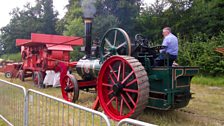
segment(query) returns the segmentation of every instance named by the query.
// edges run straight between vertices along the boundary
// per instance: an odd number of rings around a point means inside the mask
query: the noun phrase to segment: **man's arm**
[[[168,44],[169,43],[168,38],[164,38],[162,45],[163,46],[165,46],[165,48],[160,50],[160,53],[166,52]]]

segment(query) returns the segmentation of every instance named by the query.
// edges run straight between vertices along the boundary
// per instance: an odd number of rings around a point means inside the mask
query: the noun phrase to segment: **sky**
[[[1,0],[0,5],[0,28],[6,26],[9,22],[11,18],[12,17],[8,14],[12,11],[12,9],[17,7],[22,8],[23,8],[23,4],[24,6],[27,2],[31,2],[29,3],[34,4],[35,2],[35,0]],[[59,18],[62,18],[64,15],[66,11],[65,6],[68,4],[68,0],[53,0],[54,7],[59,13]],[[152,3],[156,0],[143,0],[147,3]]]

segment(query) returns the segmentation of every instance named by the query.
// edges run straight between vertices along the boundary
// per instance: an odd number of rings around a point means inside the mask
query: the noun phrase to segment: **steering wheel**
[[[104,35],[101,42],[100,47],[100,51],[101,57],[103,60],[108,58],[109,57],[113,55],[131,55],[131,43],[130,39],[128,35],[123,29],[119,28],[111,28],[113,29],[109,29]]]
[[[149,45],[149,41],[145,38],[147,37],[145,37],[141,34],[136,34],[135,37],[135,42],[137,43],[134,43],[138,46],[144,47],[145,48],[149,48],[148,43]]]

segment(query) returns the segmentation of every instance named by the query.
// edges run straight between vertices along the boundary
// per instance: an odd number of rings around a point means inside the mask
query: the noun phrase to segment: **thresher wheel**
[[[68,101],[76,103],[75,102],[77,99],[78,101],[79,93],[79,89],[78,84],[76,79],[73,75],[69,74],[65,76],[62,81],[62,86],[61,84],[63,98]]]
[[[42,72],[38,71],[36,73],[35,71],[33,76],[34,86],[41,88],[45,87],[43,85],[43,76]]]
[[[123,29],[119,28],[111,28],[113,29],[109,29],[104,35],[101,43],[100,50],[101,57],[105,59],[113,55],[131,55],[131,43],[130,39],[128,35]]]
[[[10,72],[6,72],[5,75],[6,78],[12,78],[12,73]]]
[[[19,73],[19,79],[22,81],[26,80],[25,79],[24,71],[22,70],[20,70]]]
[[[121,119],[130,117],[133,118],[137,117],[144,109],[146,106],[148,102],[149,92],[149,83],[146,71],[142,65],[138,60],[133,57],[127,56],[121,56],[117,55],[111,57],[105,61],[100,70],[98,78],[98,82],[97,87],[100,103],[103,109],[108,116],[115,120],[121,120]]]

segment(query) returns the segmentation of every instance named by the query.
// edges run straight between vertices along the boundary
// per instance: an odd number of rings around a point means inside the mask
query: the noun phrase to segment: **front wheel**
[[[78,83],[76,79],[73,75],[69,74],[67,75],[63,78],[61,86],[62,94],[63,98],[68,101],[75,103],[78,99],[79,95],[79,90]]]

